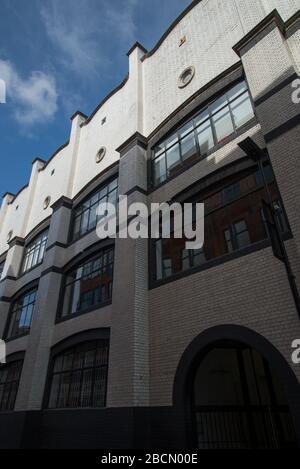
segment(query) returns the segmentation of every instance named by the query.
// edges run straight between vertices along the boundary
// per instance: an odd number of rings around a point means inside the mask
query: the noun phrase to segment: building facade
[[[70,138],[48,160],[34,159],[29,183],[16,194],[5,193],[0,213],[0,336],[6,341],[7,363],[0,366],[0,446],[6,448],[272,448],[297,446],[300,440],[300,365],[292,362],[292,342],[300,337],[299,297],[300,281],[300,164],[300,105],[291,99],[300,68],[300,0],[195,0],[177,19],[149,53],[138,42],[129,50],[129,74],[122,83],[106,97],[89,117],[78,111],[72,116]],[[96,232],[98,202],[116,202],[119,194],[128,195],[128,202],[205,202],[205,242],[202,250],[188,252],[182,239],[98,239]],[[290,265],[276,258],[263,201],[269,204]],[[248,138],[260,151],[258,156],[244,150]]]

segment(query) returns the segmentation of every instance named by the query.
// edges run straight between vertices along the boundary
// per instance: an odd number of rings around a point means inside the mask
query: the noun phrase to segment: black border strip
[[[254,101],[255,106],[259,106],[264,102],[274,95],[276,94],[287,86],[293,81],[298,78],[299,78],[297,74],[298,73],[293,73],[293,74],[285,79],[280,83],[266,93],[262,95]]]
[[[266,143],[268,143],[278,138],[290,130],[291,130],[300,125],[300,113],[295,116],[283,124],[276,128],[271,131],[264,136]]]

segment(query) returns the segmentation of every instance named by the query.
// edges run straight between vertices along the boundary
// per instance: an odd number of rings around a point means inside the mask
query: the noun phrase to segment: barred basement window
[[[21,373],[22,370],[23,360],[17,360],[4,365],[0,365],[0,411],[10,411],[14,409],[17,394],[18,390]]]
[[[216,190],[215,186],[209,187],[199,194],[193,197],[192,203],[197,202],[203,202],[205,211],[204,230],[204,247],[200,250],[185,250],[185,244],[187,240],[184,237],[180,239],[174,237],[172,232],[170,239],[165,238],[154,241],[156,269],[155,276],[156,280],[165,279],[184,271],[195,268],[215,259],[267,239],[267,235],[262,210],[262,201],[265,197],[265,189],[256,167],[252,167],[241,174],[235,175]],[[279,223],[282,233],[289,234],[289,228],[271,166],[266,160],[264,164],[264,172]]]
[[[77,313],[82,313],[88,310],[95,309],[100,306],[110,302],[112,295],[113,272],[114,254],[114,248],[110,248],[102,251],[95,257],[78,266],[66,276],[66,280],[63,306],[61,314],[62,317],[67,317]]]
[[[104,186],[101,187],[98,191],[88,198],[77,207],[75,208],[74,213],[73,224],[72,241],[95,229],[98,220],[97,211],[99,204],[107,203],[108,202],[113,204],[117,207],[118,189],[118,179],[114,179],[114,180]]]
[[[45,250],[48,238],[48,229],[35,238],[27,247],[26,245],[25,251],[22,268],[22,274],[34,267],[42,263],[44,258]]]
[[[240,127],[241,127],[254,117],[254,113],[246,82],[242,81],[236,85],[226,93],[205,108],[170,136],[154,148],[153,153],[153,184],[156,186],[171,177],[177,174],[181,169],[206,156],[215,146],[226,142],[228,137],[234,135]]]
[[[15,338],[22,335],[29,333],[31,325],[34,308],[36,299],[37,289],[35,289],[24,294],[17,299],[12,305],[11,312],[9,318],[8,326],[6,336],[6,338]]]
[[[48,408],[72,408],[95,407],[105,407],[106,403],[107,374],[108,368],[109,339],[100,339],[102,340],[87,342],[74,347],[58,355],[54,359],[51,380],[50,392]]]

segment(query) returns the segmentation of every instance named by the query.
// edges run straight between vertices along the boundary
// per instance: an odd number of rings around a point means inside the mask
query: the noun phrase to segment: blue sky
[[[28,181],[31,169],[31,161],[37,157],[48,159],[55,150],[69,138],[70,124],[70,117],[77,109],[89,115],[103,97],[122,81],[128,70],[128,60],[126,53],[133,43],[137,40],[150,50],[172,22],[192,0],[0,0],[0,78],[5,80],[7,87],[6,104],[0,104],[0,196],[6,191],[15,193]]]

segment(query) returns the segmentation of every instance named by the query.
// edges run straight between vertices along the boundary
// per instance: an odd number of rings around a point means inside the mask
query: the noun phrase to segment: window
[[[49,400],[48,404],[48,408],[53,408],[105,407],[106,399],[109,343],[109,339],[102,339],[96,341],[86,342],[70,349],[58,355],[54,358]]]
[[[101,204],[104,204],[108,202],[113,204],[113,205],[117,206],[118,190],[118,179],[114,179],[113,181],[106,185],[102,187],[95,193],[78,206],[74,211],[73,229],[72,236],[72,240],[77,239],[95,228],[98,220],[97,213],[98,206]]]
[[[186,238],[178,239],[171,233],[170,239],[163,238],[154,241],[156,267],[155,272],[156,280],[165,279],[179,273],[206,263],[210,261],[267,239],[267,234],[262,213],[262,199],[267,199],[264,187],[261,183],[262,179],[257,176],[256,167],[246,170],[242,174],[233,176],[216,190],[213,186],[209,187],[189,202],[204,202],[205,217],[204,226],[205,243],[201,250],[185,250]],[[269,191],[273,201],[278,220],[282,233],[286,233],[289,231],[279,192],[272,173],[272,168],[266,161],[263,168],[267,175]]]
[[[113,273],[114,251],[113,247],[104,250],[94,258],[87,261],[69,273],[66,277],[66,282],[64,296],[64,300],[62,312],[62,317],[67,317],[80,312],[83,312],[90,309],[94,309],[98,306],[105,304],[111,300],[112,292]]]
[[[1,262],[3,263],[0,263],[0,281],[1,279],[4,268],[5,262]]]
[[[22,370],[23,360],[17,360],[0,366],[0,411],[10,411],[14,409],[15,403],[16,398],[18,390],[21,373]]]
[[[190,387],[192,416],[197,444],[199,449],[270,449],[289,448],[297,447],[297,439],[288,402],[285,395],[284,382],[273,371],[267,360],[256,350],[242,343],[231,341],[222,343],[212,344],[206,353],[202,355],[200,363],[195,371],[194,380]]]
[[[46,245],[47,245],[48,233],[48,229],[35,238],[27,247],[26,245],[22,269],[22,273],[24,273],[36,266],[42,263],[44,258]]]
[[[156,186],[174,175],[184,167],[196,161],[201,157],[205,157],[210,150],[216,145],[224,143],[228,137],[236,133],[237,130],[254,117],[254,113],[246,82],[242,81],[232,88],[226,93],[200,112],[192,119],[177,131],[153,149],[153,184]]]
[[[232,224],[229,228],[225,230],[225,236],[227,248],[228,253],[233,251],[233,250],[248,246],[251,242],[247,225],[244,219],[239,221]]]
[[[37,288],[26,293],[18,298],[12,305],[11,313],[9,318],[9,322],[6,337],[9,338],[15,338],[22,335],[29,333],[31,325],[34,308],[36,299]]]

